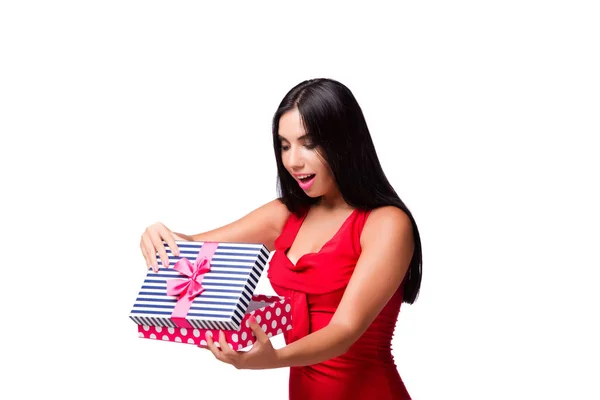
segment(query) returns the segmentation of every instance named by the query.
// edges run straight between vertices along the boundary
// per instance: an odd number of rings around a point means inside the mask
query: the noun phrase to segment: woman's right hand
[[[164,268],[169,267],[169,259],[165,248],[163,244],[163,240],[165,241],[175,256],[179,256],[179,249],[174,240],[185,240],[168,229],[164,224],[158,222],[147,227],[141,236],[140,246],[147,265],[148,269],[153,268],[154,272],[158,272],[158,263],[156,257],[156,253],[158,252]]]

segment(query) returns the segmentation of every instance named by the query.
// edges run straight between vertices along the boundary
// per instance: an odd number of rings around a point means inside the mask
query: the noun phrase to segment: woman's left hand
[[[218,341],[220,345],[220,350],[215,344],[211,336],[207,333],[206,338],[208,348],[218,360],[232,365],[238,369],[267,369],[280,367],[277,351],[273,347],[267,334],[261,328],[253,316],[248,319],[251,330],[257,338],[250,351],[246,352],[241,352],[231,349],[226,340],[222,331],[220,331]]]

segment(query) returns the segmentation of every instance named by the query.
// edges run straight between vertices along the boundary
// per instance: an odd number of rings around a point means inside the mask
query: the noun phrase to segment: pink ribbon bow
[[[216,242],[204,242],[201,249],[198,254],[194,263],[192,263],[185,257],[176,262],[173,268],[189,278],[180,279],[176,278],[167,280],[167,295],[174,296],[180,296],[171,315],[171,318],[178,327],[192,328],[186,318],[195,297],[199,295],[205,290],[201,283],[206,273],[210,271],[211,267],[210,263],[218,245]]]

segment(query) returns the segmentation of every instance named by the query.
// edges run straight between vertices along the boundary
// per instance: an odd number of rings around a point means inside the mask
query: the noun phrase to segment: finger
[[[212,353],[219,361],[226,363],[231,363],[228,358],[224,353],[222,349],[224,348],[221,343],[220,341],[214,342],[213,339],[212,334],[211,332],[207,332],[206,338],[207,342],[207,345],[209,345]],[[221,348],[217,347],[217,343],[218,344],[222,347]]]
[[[162,230],[162,235],[173,255],[178,256],[179,256],[179,250],[174,238],[172,232],[165,227]]]
[[[219,331],[219,343],[221,347],[221,350],[225,356],[229,357],[233,357],[234,356],[236,352],[231,348],[227,342],[225,335],[223,331]]]
[[[146,256],[146,254],[143,243],[143,234],[140,240],[140,249],[144,258],[146,262],[146,264],[148,264]]]
[[[150,237],[149,233],[145,234],[143,238],[148,259],[150,268],[153,268],[154,272],[158,272],[158,265],[156,260],[156,256],[155,247]]]
[[[248,319],[249,325],[252,331],[256,337],[258,342],[264,343],[270,340],[268,336],[262,329],[259,325],[254,316],[250,316]]]
[[[143,243],[143,238],[140,242],[140,247],[144,258],[147,266],[147,269],[150,269],[150,262],[149,264],[147,253],[145,247]]]
[[[216,358],[219,358],[219,354],[218,354],[220,351],[216,346],[213,341],[211,332],[207,331],[205,335],[205,338],[207,343],[207,347],[213,354]]]
[[[167,269],[169,265],[169,261],[168,256],[161,237],[158,233],[151,233],[151,236],[152,242],[160,257],[162,263],[162,267]]]
[[[223,361],[228,363],[234,366],[235,368],[240,369],[241,365],[240,363],[242,355],[233,349],[227,342],[226,337],[223,331],[219,331],[219,341],[221,348],[221,353],[223,356]]]

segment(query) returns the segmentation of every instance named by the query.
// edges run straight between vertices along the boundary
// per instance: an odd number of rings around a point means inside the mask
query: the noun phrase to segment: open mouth
[[[312,180],[315,176],[315,174],[311,174],[311,175],[306,176],[302,178],[298,178],[302,183],[306,183]]]

